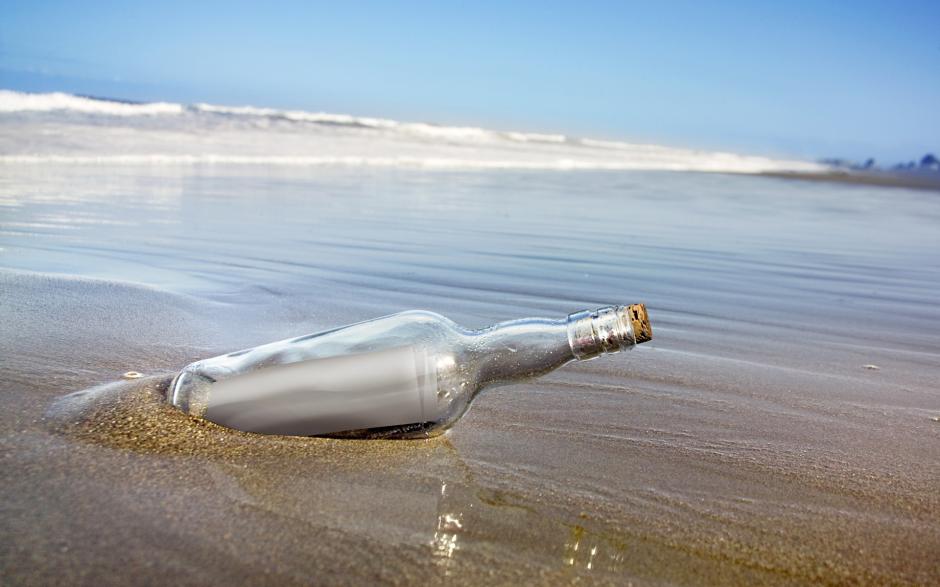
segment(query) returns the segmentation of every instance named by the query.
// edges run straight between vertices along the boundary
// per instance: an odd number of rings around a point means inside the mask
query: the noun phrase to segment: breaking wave
[[[138,103],[59,93],[31,94],[0,89],[0,164],[194,165],[359,166],[434,169],[629,170],[660,170],[753,173],[773,171],[818,171],[824,168],[814,163],[614,141],[570,137],[566,135],[495,130],[466,126],[448,126],[342,114],[245,106],[226,106],[201,103],[189,105],[164,102]]]
[[[93,98],[61,93],[30,94],[4,90],[0,90],[0,113],[37,112],[49,112],[54,111],[127,117],[134,116],[172,115],[182,113],[185,108],[179,104],[162,102],[146,103],[135,103]]]

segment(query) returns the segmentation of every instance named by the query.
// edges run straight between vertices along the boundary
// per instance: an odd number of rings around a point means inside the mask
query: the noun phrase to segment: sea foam
[[[657,170],[753,173],[780,171],[822,171],[824,166],[807,162],[625,142],[571,137],[561,134],[493,130],[470,126],[451,126],[340,114],[248,106],[229,106],[200,103],[188,105],[167,102],[135,103],[58,93],[34,94],[0,90],[0,164],[203,165],[345,166],[485,170],[509,169],[532,170]]]
[[[134,103],[93,98],[62,93],[31,94],[0,89],[0,113],[35,112],[47,112],[54,111],[127,117],[128,116],[144,116],[180,114],[185,108],[180,104],[163,102],[143,103]]]

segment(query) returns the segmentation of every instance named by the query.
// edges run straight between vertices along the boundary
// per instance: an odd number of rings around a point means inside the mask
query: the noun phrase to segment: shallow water
[[[940,548],[940,313],[935,300],[940,284],[940,201],[934,192],[803,182],[756,177],[660,172],[474,172],[233,166],[55,166],[0,166],[0,446],[2,450],[2,574],[10,582],[294,584],[423,581],[558,584],[580,580],[603,584],[937,583]],[[472,328],[524,316],[560,317],[583,308],[643,301],[650,310],[655,339],[631,352],[570,366],[532,383],[493,390],[445,437],[425,442],[355,441],[252,436],[193,420],[161,403],[162,383],[174,370],[195,359],[406,309],[429,308]],[[148,377],[101,387],[133,369]]]

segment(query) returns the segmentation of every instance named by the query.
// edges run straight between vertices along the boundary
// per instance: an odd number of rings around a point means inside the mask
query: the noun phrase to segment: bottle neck
[[[572,352],[578,360],[587,360],[606,353],[614,353],[631,348],[637,344],[651,340],[652,335],[645,306],[640,303],[629,306],[611,306],[592,311],[586,310],[569,315],[567,321],[567,331],[569,344]]]
[[[525,319],[501,323],[481,331],[471,332],[469,348],[474,356],[478,371],[477,379],[481,387],[502,383],[507,383],[538,376],[555,369],[575,359],[567,339],[566,320]]]
[[[644,306],[637,305],[602,308],[594,311],[584,311],[569,315],[565,320],[529,319],[501,323],[487,329],[471,333],[469,346],[479,368],[478,380],[481,386],[517,381],[545,374],[573,360],[587,360],[606,353],[613,353],[632,348],[636,344],[650,339],[651,335]]]

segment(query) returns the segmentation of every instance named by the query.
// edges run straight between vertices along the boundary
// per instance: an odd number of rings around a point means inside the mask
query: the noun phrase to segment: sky
[[[447,2],[194,1],[132,2],[5,0],[0,6],[0,87],[23,91],[61,91],[119,98],[291,108],[418,121],[722,149],[755,154],[906,161],[940,148],[940,2],[688,2],[503,1]]]

